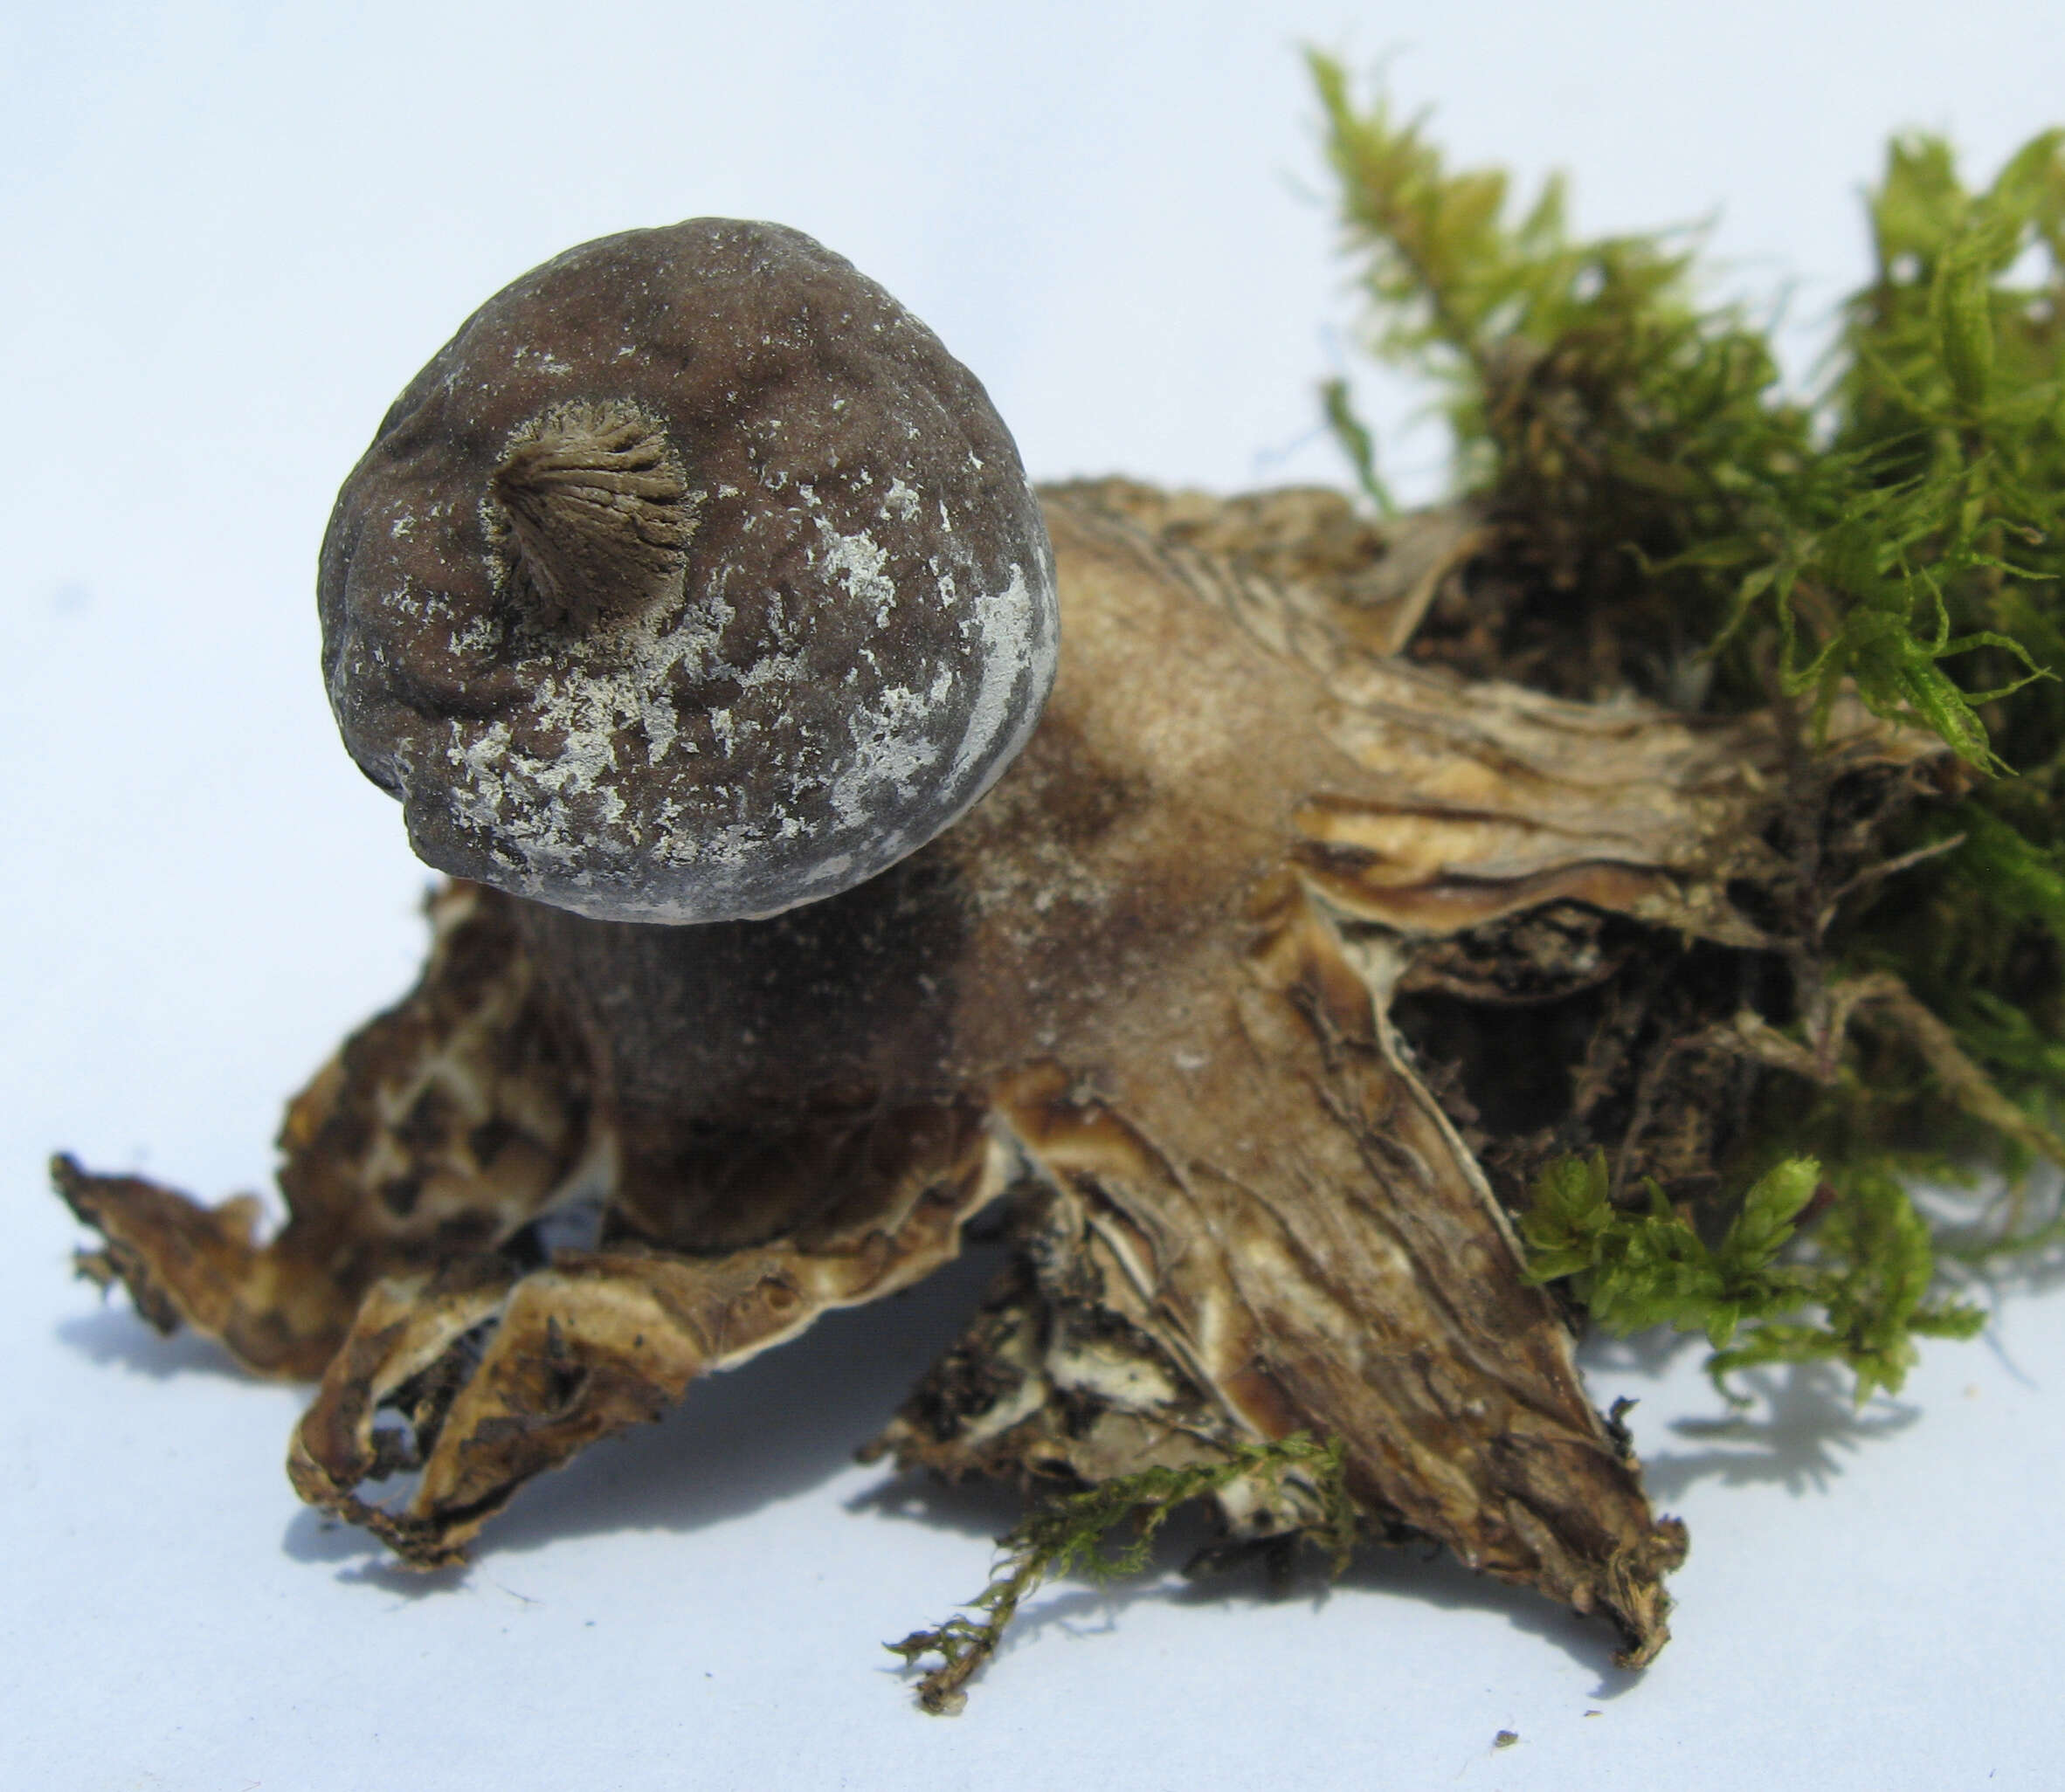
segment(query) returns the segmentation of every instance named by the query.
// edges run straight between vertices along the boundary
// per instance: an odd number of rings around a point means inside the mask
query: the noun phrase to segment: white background
[[[25,5],[0,13],[0,1161],[8,1223],[0,1293],[9,1390],[0,1415],[0,1779],[19,1788],[333,1789],[877,1787],[1932,1787],[2057,1785],[2065,1299],[2010,1288],[1986,1341],[1935,1347],[1903,1399],[1852,1414],[1835,1380],[1767,1383],[1772,1402],[1730,1428],[1690,1364],[1597,1355],[1595,1392],[1644,1397],[1633,1423],[1661,1500],[1693,1527],[1673,1646],[1639,1682],[1606,1666],[1609,1638],[1537,1601],[1405,1555],[1373,1558],[1330,1594],[1272,1602],[1255,1587],[1055,1591],[953,1722],[916,1716],[879,1646],[977,1589],[1007,1500],[902,1489],[847,1462],[974,1298],[974,1265],[698,1390],[680,1415],[531,1490],[466,1575],[413,1581],[296,1506],[279,1468],[300,1394],[243,1380],[190,1340],[164,1344],[65,1274],[73,1230],[42,1180],[53,1146],[217,1196],[266,1183],[279,1104],[345,1030],[413,975],[421,886],[396,814],[338,749],[314,675],[314,556],[332,494],[394,392],[482,297],[573,241],[701,212],[777,218],[816,233],[903,297],[987,383],[1038,477],[1118,472],[1219,488],[1340,477],[1314,425],[1314,383],[1348,365],[1353,311],[1332,244],[1301,41],[1376,63],[1461,160],[1571,171],[1586,231],[1718,217],[1711,240],[1737,291],[1791,290],[1787,344],[1802,368],[1836,298],[1866,267],[1858,199],[1894,127],[1947,128],[1979,173],[2065,110],[2065,19],[2052,3],[1404,3],[960,4]],[[1412,395],[1365,376],[1388,471],[1413,493],[1439,488],[1440,436],[1403,429]]]

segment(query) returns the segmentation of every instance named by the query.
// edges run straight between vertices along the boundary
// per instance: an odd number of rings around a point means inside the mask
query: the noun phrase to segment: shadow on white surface
[[[1701,1450],[1654,1449],[1645,1455],[1645,1478],[1653,1497],[1666,1502],[1679,1499],[1694,1482],[1711,1478],[1724,1485],[1778,1485],[1794,1496],[1825,1492],[1867,1445],[1897,1436],[1922,1417],[1919,1409],[1882,1396],[1861,1409],[1854,1402],[1851,1376],[1830,1365],[1818,1363],[1744,1375],[1737,1379],[1755,1400],[1751,1409],[1710,1418],[1681,1417],[1670,1428],[1678,1437],[1708,1444]]]
[[[985,1244],[902,1297],[825,1319],[796,1342],[700,1384],[663,1422],[609,1442],[527,1489],[481,1538],[475,1566],[424,1575],[404,1570],[367,1534],[302,1508],[286,1523],[280,1547],[284,1558],[384,1605],[460,1609],[476,1595],[525,1596],[501,1584],[521,1561],[569,1543],[633,1534],[681,1534],[727,1525],[825,1492],[853,1473],[851,1460],[972,1314],[1002,1255]],[[1580,1672],[1584,1699],[1604,1706],[1644,1683],[1611,1662],[1619,1641],[1611,1627],[1465,1569],[1450,1554],[1428,1548],[1366,1549],[1337,1582],[1309,1553],[1287,1581],[1275,1583],[1260,1561],[1191,1581],[1181,1569],[1212,1537],[1203,1516],[1185,1513],[1172,1524],[1149,1573],[1103,1587],[1081,1579],[1059,1580],[1030,1601],[1004,1642],[1005,1661],[1044,1639],[1113,1644],[1122,1632],[1154,1633],[1153,1608],[1240,1612],[1284,1606],[1363,1608],[1385,1632],[1411,1630],[1414,1612],[1485,1616],[1511,1635],[1545,1644]],[[1868,1469],[1880,1444],[1891,1458],[1923,1415],[1919,1408],[1883,1400],[1857,1410],[1844,1375],[1824,1365],[1742,1377],[1756,1405],[1731,1415],[1699,1374],[1703,1340],[1664,1334],[1588,1343],[1584,1354],[1596,1396],[1640,1396],[1637,1423],[1648,1484],[1661,1507],[1675,1508],[1698,1488],[1765,1489],[1829,1510],[1852,1466]],[[857,1524],[919,1525],[969,1541],[964,1571],[948,1582],[947,1599],[971,1597],[982,1587],[991,1542],[1025,1510],[1015,1490],[982,1482],[957,1486],[883,1471],[879,1482],[834,1497]],[[98,1367],[162,1383],[185,1377],[250,1380],[215,1347],[190,1334],[157,1337],[115,1295],[103,1306],[57,1321],[55,1340]],[[913,1594],[880,1635],[945,1619],[954,1609],[935,1592]],[[2018,1275],[2011,1292],[1988,1286],[2010,1331],[2027,1281]],[[892,1684],[911,1685],[918,1672],[885,1657],[878,1671]],[[1713,1538],[1726,1547],[1726,1521],[1714,1521]]]
[[[212,1375],[255,1384],[257,1378],[238,1366],[218,1343],[184,1329],[169,1337],[156,1333],[129,1307],[125,1295],[111,1292],[99,1309],[60,1320],[53,1329],[60,1343],[91,1360],[94,1364],[162,1382],[189,1374]]]
[[[1828,1363],[1808,1363],[1740,1372],[1730,1382],[1744,1403],[1734,1410],[1701,1368],[1709,1347],[1703,1335],[1659,1329],[1623,1338],[1595,1334],[1582,1345],[1578,1356],[1595,1398],[1606,1404],[1613,1391],[1633,1392],[1637,1447],[1647,1490],[1658,1505],[1669,1507],[1702,1480],[1728,1486],[1776,1485],[1796,1497],[1826,1493],[1869,1445],[1897,1437],[1922,1416],[1919,1409],[1883,1395],[1858,1408],[1850,1372]],[[1643,1426],[1641,1408],[1651,1403],[1673,1416],[1662,1429]],[[1695,1449],[1673,1447],[1668,1437],[1706,1446]],[[1686,1413],[1696,1403],[1711,1410]]]
[[[840,1475],[971,1315],[1002,1258],[1000,1246],[983,1244],[918,1287],[875,1306],[829,1315],[797,1342],[702,1382],[659,1423],[609,1441],[525,1489],[475,1546],[482,1567],[577,1538],[625,1532],[687,1532],[727,1522],[821,1486]],[[1636,1682],[1610,1662],[1618,1642],[1610,1627],[1468,1570],[1444,1550],[1414,1547],[1364,1550],[1337,1583],[1309,1558],[1284,1582],[1260,1561],[1186,1580],[1183,1566],[1214,1540],[1203,1519],[1185,1515],[1170,1527],[1150,1573],[1123,1583],[1065,1582],[1029,1606],[1013,1626],[1007,1651],[1051,1629],[1108,1628],[1140,1600],[1210,1606],[1301,1597],[1323,1604],[1335,1589],[1446,1609],[1494,1611],[1516,1630],[1550,1642],[1598,1678],[1592,1698],[1612,1698]],[[1697,1448],[1648,1439],[1643,1451],[1647,1483],[1660,1505],[1675,1505],[1696,1483],[1778,1485],[1796,1497],[1825,1493],[1869,1444],[1899,1435],[1919,1417],[1917,1409],[1882,1399],[1861,1411],[1849,1400],[1847,1377],[1822,1364],[1743,1377],[1757,1403],[1742,1413],[1676,1418],[1668,1431]],[[114,1297],[105,1307],[59,1322],[58,1339],[99,1365],[161,1381],[197,1373],[250,1380],[217,1346],[188,1332],[162,1339]],[[846,1501],[847,1510],[994,1541],[1024,1513],[1025,1500],[1013,1488],[974,1480],[959,1485],[886,1472],[884,1480]],[[472,1570],[460,1568],[427,1575],[404,1569],[367,1533],[304,1507],[287,1522],[280,1547],[293,1561],[336,1567],[338,1580],[414,1599],[456,1589]],[[1592,1375],[1653,1384],[1694,1371],[1697,1338],[1658,1334],[1588,1343],[1585,1354]],[[407,1494],[405,1480],[379,1490],[391,1505]]]
[[[492,1583],[496,1564],[581,1537],[621,1532],[687,1532],[724,1523],[819,1487],[852,1468],[854,1451],[881,1428],[932,1360],[958,1335],[1002,1259],[999,1246],[980,1245],[917,1288],[873,1307],[829,1315],[797,1342],[700,1383],[662,1422],[607,1442],[532,1485],[481,1536],[473,1565],[425,1575],[403,1568],[368,1533],[304,1507],[287,1523],[280,1548],[292,1561],[335,1568],[337,1581],[412,1601],[455,1593],[473,1576]],[[1111,1584],[1063,1580],[1020,1614],[1004,1645],[1006,1655],[1051,1631],[1089,1635],[1115,1630],[1127,1611],[1145,1600],[1198,1608],[1302,1602],[1319,1609],[1337,1593],[1499,1615],[1516,1630],[1552,1643],[1596,1678],[1592,1698],[1613,1698],[1639,1679],[1612,1666],[1613,1630],[1465,1568],[1447,1552],[1429,1547],[1365,1549],[1337,1582],[1309,1553],[1285,1576],[1259,1559],[1188,1578],[1183,1567],[1216,1539],[1204,1515],[1184,1513],[1171,1524],[1146,1575]],[[1008,1530],[1026,1508],[1013,1488],[973,1480],[959,1485],[885,1471],[885,1479],[844,1502],[852,1514],[921,1523],[989,1542]],[[114,1304],[57,1325],[59,1340],[98,1364],[160,1380],[190,1373],[248,1379],[216,1345],[189,1333],[162,1339],[124,1306]],[[978,1590],[985,1557],[970,1555],[969,1596]],[[912,1612],[913,1621],[936,1622],[948,1612]],[[390,1501],[407,1492],[400,1479],[383,1490]]]
[[[1286,1566],[1260,1551],[1226,1567],[1189,1572],[1191,1563],[1219,1540],[1206,1513],[1186,1510],[1171,1520],[1159,1538],[1150,1568],[1136,1577],[1100,1583],[1078,1575],[1053,1583],[1019,1611],[998,1653],[1001,1659],[1051,1630],[1072,1636],[1114,1631],[1127,1611],[1147,1601],[1194,1608],[1306,1602],[1316,1612],[1337,1595],[1376,1597],[1455,1611],[1482,1611],[1501,1616],[1516,1630],[1553,1644],[1597,1678],[1592,1698],[1612,1698],[1640,1683],[1640,1676],[1615,1667],[1611,1658],[1621,1643],[1609,1624],[1556,1606],[1532,1589],[1513,1587],[1468,1569],[1447,1549],[1431,1544],[1362,1547],[1341,1577],[1330,1578],[1317,1551],[1305,1549]],[[1026,1510],[1023,1499],[1010,1487],[971,1480],[957,1485],[915,1476],[899,1478],[848,1500],[848,1510],[923,1523],[995,1540]],[[950,1615],[943,1609],[925,1616],[936,1623]],[[981,1590],[979,1578],[970,1578],[967,1596]]]
[[[619,1531],[690,1531],[733,1520],[815,1488],[852,1467],[855,1451],[886,1423],[913,1384],[972,1316],[1000,1258],[997,1249],[979,1245],[917,1287],[874,1306],[827,1315],[798,1341],[694,1384],[681,1405],[655,1424],[610,1439],[521,1491],[509,1511],[491,1523],[473,1552],[479,1565],[549,1547],[561,1540]],[[339,1577],[412,1595],[454,1585],[466,1569],[425,1575],[401,1569],[369,1534],[305,1508],[289,1520],[281,1547],[295,1561],[343,1564]],[[406,1488],[400,1481],[383,1491],[390,1503]]]
[[[1661,1327],[1627,1335],[1616,1335],[1596,1330],[1581,1340],[1576,1355],[1589,1381],[1604,1374],[1632,1374],[1656,1381],[1682,1365],[1702,1341],[1698,1334],[1676,1332]]]

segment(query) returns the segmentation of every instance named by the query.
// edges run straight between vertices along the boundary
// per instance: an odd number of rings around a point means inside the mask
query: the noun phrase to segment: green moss
[[[1765,1078],[1751,1134],[1715,1169],[1721,1196],[1689,1216],[1634,1191],[1609,1201],[1599,1159],[1567,1159],[1539,1181],[1525,1228],[1541,1279],[1561,1279],[1599,1320],[1621,1329],[1663,1322],[1709,1334],[1717,1376],[1756,1363],[1831,1359],[1849,1364],[1862,1392],[1897,1386],[1919,1335],[1970,1334],[1973,1313],[1930,1299],[1942,1244],[1905,1191],[1917,1175],[1951,1183],[2056,1158],[2065,1099],[2065,132],[2034,138],[1981,190],[1965,185],[1949,146],[1926,134],[1896,138],[1868,203],[1873,276],[1848,301],[1815,389],[1786,388],[1765,327],[1741,305],[1711,300],[1693,232],[1584,238],[1572,232],[1559,180],[1521,204],[1501,171],[1450,169],[1425,128],[1378,96],[1359,102],[1338,63],[1311,56],[1347,250],[1359,268],[1372,352],[1439,383],[1456,438],[1456,482],[1501,528],[1507,668],[1586,697],[1633,689],[1680,706],[1796,714],[1805,757],[1845,686],[1882,716],[1933,730],[1956,753],[1960,775],[1917,797],[1889,826],[1880,872],[1847,883],[1787,948],[1795,1002],[1769,1036],[1830,1074]],[[1992,1231],[1958,1223],[1962,1260],[2065,1245],[2065,1223],[2021,1223],[2018,1209]],[[1325,412],[1371,490],[1376,447],[1337,385]],[[1890,991],[1814,1032],[1833,990]]]
[[[1149,1565],[1155,1538],[1176,1509],[1246,1480],[1273,1504],[1296,1488],[1316,1504],[1319,1516],[1306,1534],[1329,1549],[1336,1574],[1346,1566],[1356,1539],[1355,1509],[1346,1489],[1340,1443],[1320,1444],[1302,1431],[1276,1441],[1243,1446],[1219,1461],[1182,1469],[1153,1467],[1059,1497],[1037,1508],[999,1541],[999,1558],[988,1586],[958,1616],[887,1646],[910,1664],[936,1654],[942,1664],[922,1678],[917,1696],[922,1707],[935,1714],[956,1713],[965,1701],[964,1685],[991,1656],[1023,1601],[1049,1577],[1077,1572],[1099,1581],[1137,1574]],[[1106,1540],[1122,1530],[1129,1534],[1115,1549]]]
[[[1724,1394],[1730,1372],[1766,1363],[1834,1360],[1854,1372],[1860,1401],[1876,1389],[1897,1390],[1913,1359],[1915,1336],[1972,1336],[1985,1316],[1969,1306],[1927,1303],[1936,1269],[1929,1230],[1899,1180],[1874,1168],[1851,1174],[1847,1190],[1823,1181],[1820,1165],[1810,1158],[1788,1159],[1751,1184],[1718,1244],[1709,1245],[1651,1181],[1647,1210],[1630,1210],[1612,1202],[1605,1154],[1557,1160],[1538,1178],[1521,1226],[1530,1253],[1530,1279],[1539,1283],[1563,1280],[1599,1323],[1622,1335],[1661,1325],[1704,1332],[1714,1348],[1708,1370]],[[1811,1203],[1827,1209],[1803,1261],[1780,1261]]]

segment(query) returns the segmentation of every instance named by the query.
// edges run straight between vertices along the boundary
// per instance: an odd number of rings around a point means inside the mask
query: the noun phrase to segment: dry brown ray
[[[211,1208],[140,1178],[90,1175],[66,1156],[52,1164],[56,1186],[81,1221],[102,1232],[102,1248],[78,1256],[79,1272],[104,1286],[121,1279],[142,1314],[167,1334],[183,1323],[219,1340],[246,1366],[263,1373],[309,1380],[322,1375],[372,1282],[496,1247],[577,1185],[588,1140],[589,1073],[577,1040],[542,995],[508,904],[479,886],[452,883],[430,899],[431,950],[418,985],[397,1004],[355,1032],[287,1106],[278,1142],[283,1157],[277,1176],[291,1216],[271,1241],[259,1241],[260,1203],[245,1196]]]
[[[892,1116],[897,1161],[856,1180],[838,1216],[780,1244],[697,1258],[635,1247],[556,1252],[549,1266],[524,1275],[475,1258],[428,1279],[376,1284],[296,1431],[288,1472],[302,1498],[373,1529],[412,1566],[429,1568],[462,1559],[467,1544],[527,1480],[612,1432],[660,1416],[701,1373],[736,1365],[798,1334],[823,1312],[879,1299],[912,1284],[957,1253],[960,1226],[1002,1190],[1006,1157],[975,1109],[963,1107]],[[392,1513],[358,1497],[356,1487],[406,1468],[422,1472],[404,1510]],[[376,1430],[383,1409],[401,1414],[407,1431]]]

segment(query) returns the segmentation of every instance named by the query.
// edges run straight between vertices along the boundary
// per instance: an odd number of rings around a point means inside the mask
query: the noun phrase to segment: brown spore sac
[[[976,378],[883,289],[802,233],[772,224],[702,218],[570,249],[503,290],[476,312],[402,394],[341,493],[323,547],[320,585],[325,681],[346,745],[367,775],[402,801],[412,847],[437,868],[597,919],[680,923],[764,917],[854,886],[914,851],[966,812],[1026,742],[1052,683],[1058,643],[1052,551],[1013,443]]]

